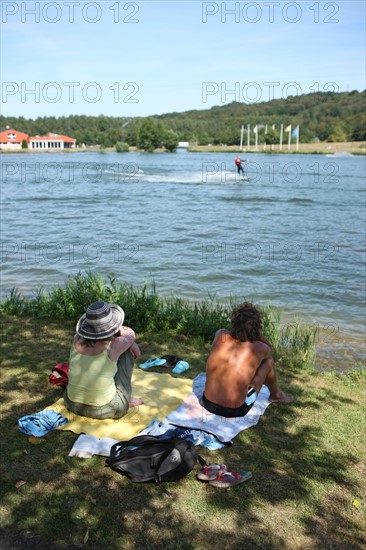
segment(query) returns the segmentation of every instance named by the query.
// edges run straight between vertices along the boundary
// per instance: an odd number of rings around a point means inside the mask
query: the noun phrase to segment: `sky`
[[[351,0],[246,1],[150,0],[122,1],[113,0],[91,1],[81,0],[1,1],[1,113],[6,116],[21,116],[34,119],[40,116],[97,115],[132,117],[205,109],[237,101],[251,103],[320,91],[361,91],[365,89],[365,0]]]

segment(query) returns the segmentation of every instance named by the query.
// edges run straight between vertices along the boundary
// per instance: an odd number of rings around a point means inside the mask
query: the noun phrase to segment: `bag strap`
[[[198,456],[198,460],[201,466],[203,467],[207,467],[208,465],[206,461],[199,455]]]

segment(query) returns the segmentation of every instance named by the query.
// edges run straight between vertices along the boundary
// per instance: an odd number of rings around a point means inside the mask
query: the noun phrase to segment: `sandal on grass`
[[[197,473],[197,477],[199,480],[208,481],[215,480],[221,472],[225,472],[228,470],[227,469],[226,465],[222,464],[215,463],[210,465],[205,466]]]
[[[183,360],[179,360],[176,364],[174,368],[172,369],[172,373],[177,374],[181,374],[187,370],[189,369],[189,363]]]
[[[140,364],[139,367],[140,368],[144,370],[153,367],[164,366],[166,362],[166,360],[164,359],[155,358],[151,358],[149,359],[143,363]]]
[[[227,488],[236,485],[245,481],[252,477],[252,473],[248,471],[239,473],[232,473],[227,471],[225,472],[220,472],[216,479],[209,482],[210,485],[221,488]]]

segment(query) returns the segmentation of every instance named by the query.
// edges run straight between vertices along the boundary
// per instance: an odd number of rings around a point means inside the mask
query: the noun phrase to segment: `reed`
[[[197,338],[207,341],[212,340],[216,331],[220,328],[229,328],[233,303],[226,304],[220,303],[213,295],[196,303],[177,297],[162,297],[157,293],[155,283],[136,288],[123,282],[119,282],[113,274],[103,277],[90,271],[67,277],[62,287],[58,286],[47,292],[41,288],[30,298],[23,296],[17,289],[13,289],[8,297],[0,303],[0,311],[5,314],[74,322],[83,314],[90,303],[99,300],[121,304],[125,311],[127,323],[137,332],[151,332],[160,333],[165,332]],[[285,326],[281,325],[281,313],[270,306],[262,308],[264,336],[272,343],[275,357],[286,361],[287,366],[296,368],[300,366],[314,366],[314,351],[315,331],[311,328],[304,326],[299,322]]]

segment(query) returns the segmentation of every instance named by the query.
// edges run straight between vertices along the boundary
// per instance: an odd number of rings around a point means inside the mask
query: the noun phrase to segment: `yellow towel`
[[[143,430],[153,418],[163,419],[170,413],[177,408],[192,390],[192,380],[172,377],[171,375],[145,371],[135,368],[132,379],[133,397],[140,397],[144,399],[144,404],[138,407],[130,408],[127,415],[118,420],[110,419],[98,420],[76,415],[67,409],[62,398],[44,410],[52,409],[60,413],[70,421],[66,424],[58,427],[59,430],[69,430],[75,433],[84,433],[93,435],[99,438],[108,437],[119,440],[129,440]]]

